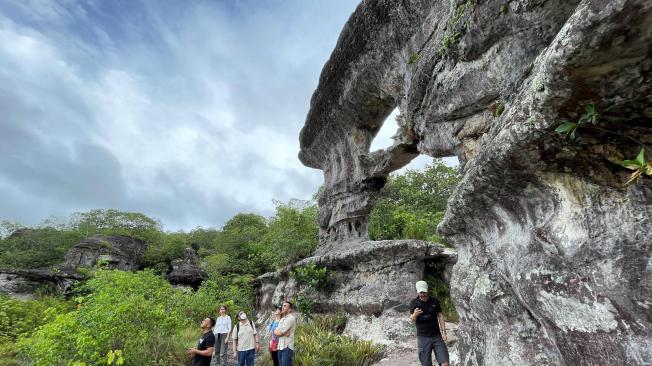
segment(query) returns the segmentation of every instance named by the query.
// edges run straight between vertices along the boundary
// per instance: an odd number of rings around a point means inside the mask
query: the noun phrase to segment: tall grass
[[[295,349],[294,366],[369,366],[378,360],[382,347],[369,341],[358,340],[341,334],[346,323],[346,314],[337,314],[336,315],[318,316],[313,320],[298,325],[295,337]],[[272,366],[272,361],[269,352],[264,352],[259,360],[258,364],[262,366]]]

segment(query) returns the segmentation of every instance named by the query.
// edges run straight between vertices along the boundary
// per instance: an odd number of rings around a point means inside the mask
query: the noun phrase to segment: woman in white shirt
[[[227,356],[228,342],[227,338],[231,330],[232,321],[230,317],[227,313],[227,305],[221,305],[219,310],[220,314],[216,319],[216,322],[213,331],[215,338],[215,345],[213,357],[211,361],[211,366],[227,366]]]

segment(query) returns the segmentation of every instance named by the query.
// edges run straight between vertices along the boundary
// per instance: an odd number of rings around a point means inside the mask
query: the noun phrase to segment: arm
[[[289,317],[289,318],[281,320],[278,327],[274,330],[274,335],[279,336],[289,336],[294,328],[295,324],[295,320],[296,321],[294,317]]]
[[[416,322],[417,319],[419,315],[420,315],[423,313],[422,309],[421,309],[417,307],[412,310],[411,313],[409,317],[412,322]]]
[[[440,332],[444,341],[447,341],[447,337],[445,323],[445,319],[443,315],[443,313],[439,312],[438,315],[438,320],[439,324]]]
[[[258,353],[259,351],[259,337],[255,327],[254,325],[254,330],[255,348],[255,352]]]
[[[203,356],[210,356],[213,354],[214,348],[215,347],[209,347],[205,350],[198,350],[193,348],[190,353],[193,354]]]

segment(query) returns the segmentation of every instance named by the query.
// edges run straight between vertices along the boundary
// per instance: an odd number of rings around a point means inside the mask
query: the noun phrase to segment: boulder
[[[409,319],[409,303],[416,295],[414,284],[428,272],[446,279],[450,278],[452,267],[456,260],[455,251],[437,244],[418,240],[388,240],[373,242],[360,242],[344,251],[310,257],[300,261],[282,271],[266,274],[256,279],[257,290],[256,307],[264,314],[268,314],[272,306],[294,298],[299,293],[306,289],[306,285],[298,285],[291,275],[293,269],[313,263],[330,271],[329,282],[323,290],[308,293],[314,304],[314,312],[319,313],[334,313],[345,310],[349,315],[349,322],[345,330],[346,334],[388,345],[403,344],[413,345],[415,330]]]
[[[0,292],[18,298],[34,298],[35,294],[40,290],[47,292],[52,292],[65,294],[70,287],[75,281],[82,280],[84,276],[69,268],[62,268],[55,267],[51,268],[29,269],[4,269],[0,270]]]
[[[93,267],[97,266],[99,262],[108,268],[129,271],[138,269],[138,263],[146,248],[146,244],[141,240],[131,237],[115,235],[116,236],[95,235],[86,238],[82,240],[67,252],[65,256],[65,267],[75,268],[84,267]]]
[[[198,261],[198,256],[195,247],[186,248],[186,254],[184,258],[174,260],[171,262],[172,270],[167,276],[169,282],[174,285],[189,286],[196,290],[200,286],[202,282],[208,279],[208,274],[197,265]]]
[[[449,202],[447,213],[439,231],[459,252],[451,281],[453,298],[461,318],[458,333],[459,365],[553,365],[652,364],[652,180],[647,176],[626,185],[632,171],[620,164],[623,159],[634,159],[643,146],[649,162],[652,133],[652,4],[649,0],[491,0],[399,1],[362,1],[345,26],[333,52],[323,69],[300,139],[302,163],[324,171],[324,188],[319,198],[320,243],[315,255],[338,253],[369,244],[367,230],[368,216],[389,174],[422,153],[433,157],[458,156],[464,176]],[[371,153],[368,148],[385,119],[396,106],[400,112],[394,145]],[[555,131],[563,122],[585,122],[572,139]],[[381,305],[359,307],[368,317]]]

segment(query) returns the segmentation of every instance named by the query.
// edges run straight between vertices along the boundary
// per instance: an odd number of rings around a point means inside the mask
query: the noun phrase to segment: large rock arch
[[[652,143],[652,2],[645,0],[500,0],[362,1],[345,26],[334,51],[324,68],[301,137],[300,160],[306,165],[324,171],[325,182],[320,201],[320,245],[316,255],[331,255],[374,245],[367,241],[367,217],[389,173],[405,164],[420,153],[436,157],[457,154],[463,166],[463,180],[451,199],[440,232],[459,249],[451,288],[460,314],[460,364],[551,365],[652,364],[652,186],[649,177],[625,188],[628,172],[617,162],[635,157],[642,143]],[[392,147],[370,155],[368,146],[392,108],[399,106],[401,132]],[[576,121],[590,104],[598,109],[602,129],[586,128],[578,141],[566,140],[553,130],[564,121]],[[605,124],[614,132],[604,132]]]

